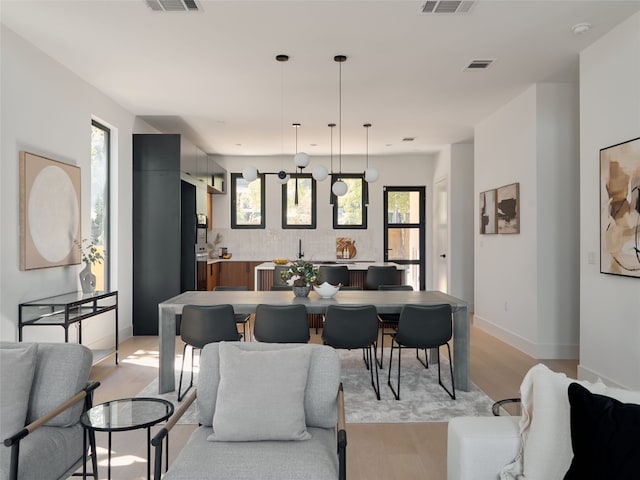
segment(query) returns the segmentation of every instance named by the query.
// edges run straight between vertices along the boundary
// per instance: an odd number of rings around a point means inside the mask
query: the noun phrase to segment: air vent
[[[483,70],[488,68],[493,64],[494,60],[495,59],[485,59],[481,60],[473,60],[466,65],[464,69],[468,71]]]
[[[196,0],[146,0],[146,3],[149,8],[154,11],[164,12],[187,11],[199,11],[201,10]]]
[[[420,13],[423,14],[464,14],[469,12],[473,6],[475,2],[474,0],[428,0],[421,6]]]

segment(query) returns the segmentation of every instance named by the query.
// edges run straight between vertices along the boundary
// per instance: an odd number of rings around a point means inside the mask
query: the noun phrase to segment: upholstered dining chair
[[[349,286],[349,271],[346,265],[331,266],[327,265],[320,265],[319,270],[317,283],[321,284],[325,282],[334,285],[342,284],[342,286]]]
[[[399,313],[385,313],[383,314],[378,314],[379,327],[381,331],[380,344],[380,354],[378,358],[379,367],[383,369],[384,344],[385,336],[390,336],[396,330],[400,315]],[[379,285],[378,290],[383,291],[395,290],[398,291],[413,291],[413,287],[410,285]]]
[[[254,324],[254,337],[258,342],[279,343],[307,343],[310,338],[309,328],[306,310],[305,306],[300,304],[296,305],[274,305],[258,304],[256,310]]]
[[[427,354],[427,349],[435,349],[437,354],[438,370],[438,383],[455,401],[455,383],[453,375],[453,367],[449,342],[452,337],[452,310],[449,304],[437,305],[405,305],[401,311],[396,332],[392,334],[392,339],[389,363],[388,384],[396,399],[400,400],[401,354],[402,348],[415,348],[418,360],[428,369],[428,363],[421,360],[418,355],[418,350],[424,350],[425,358]],[[442,382],[440,363],[439,346],[447,345],[452,388],[450,392]],[[398,361],[397,380],[397,392],[393,386],[391,380],[394,350],[397,350]]]
[[[396,267],[392,265],[388,266],[377,266],[373,265],[368,267],[366,272],[364,290],[378,290],[380,285],[395,285],[400,283],[398,280],[398,272]]]
[[[232,305],[199,306],[201,305],[185,305],[183,308],[180,334],[184,344],[178,392],[178,401],[182,401],[187,392],[193,387],[193,380],[194,350],[203,348],[206,344],[223,341],[238,341],[241,337],[237,330],[235,314]],[[189,386],[182,393],[182,384],[187,345],[191,347],[191,374]]]
[[[251,332],[249,326],[250,314],[246,314],[234,313],[237,324],[242,326],[243,337],[245,341],[251,341]],[[248,286],[216,286],[213,291],[248,291]]]
[[[370,371],[372,386],[378,400],[380,400],[378,365],[376,357],[376,348],[378,333],[378,324],[376,308],[372,305],[366,306],[349,306],[329,305],[326,310],[322,338],[324,344],[339,349],[363,349],[363,356],[366,368]],[[374,380],[374,368],[375,370],[375,383]]]

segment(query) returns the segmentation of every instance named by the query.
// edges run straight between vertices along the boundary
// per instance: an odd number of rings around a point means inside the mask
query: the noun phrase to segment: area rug
[[[388,366],[388,350],[385,351],[384,368],[379,371],[381,401],[377,400],[371,384],[369,371],[364,366],[361,350],[345,351],[339,350],[342,368],[341,377],[344,391],[346,423],[382,423],[445,422],[456,416],[491,416],[492,399],[471,383],[468,393],[456,389],[456,400],[452,400],[438,383],[437,365],[430,365],[429,369],[425,369],[415,358],[415,350],[405,350],[402,355],[402,364],[400,400],[396,400],[387,384]],[[158,394],[157,378],[141,391],[137,396],[147,396],[168,399],[178,408],[177,391],[162,394]],[[193,404],[178,423],[197,424],[197,406]],[[450,388],[450,378],[448,364],[443,362],[441,366],[443,383]],[[395,360],[392,381],[395,386],[397,371]],[[179,366],[176,372],[176,388],[178,384]],[[185,372],[188,381],[189,373]]]

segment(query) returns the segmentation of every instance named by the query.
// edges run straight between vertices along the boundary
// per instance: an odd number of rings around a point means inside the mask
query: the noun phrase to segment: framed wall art
[[[503,234],[516,234],[520,233],[520,214],[519,183],[513,183],[497,189],[496,199],[498,227],[498,233]]]
[[[496,189],[485,191],[480,193],[480,234],[497,234],[497,221],[496,198]]]
[[[600,154],[600,273],[628,276],[640,278],[640,137],[622,143],[601,149]]]
[[[24,151],[20,151],[20,270],[26,270],[75,264],[80,264],[82,254],[77,246],[80,242],[81,228],[80,220],[81,204],[80,190],[81,184],[81,176],[79,167],[40,156]]]

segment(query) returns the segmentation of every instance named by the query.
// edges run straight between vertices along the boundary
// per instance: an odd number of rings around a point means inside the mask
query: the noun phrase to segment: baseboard
[[[577,376],[579,380],[586,380],[593,383],[600,379],[607,385],[612,387],[624,389],[629,389],[628,387],[620,384],[607,377],[592,370],[588,368],[583,365],[579,364],[577,368]]]
[[[535,359],[574,359],[579,358],[579,345],[545,344],[536,344],[525,338],[501,327],[475,314],[474,317],[474,325]]]

